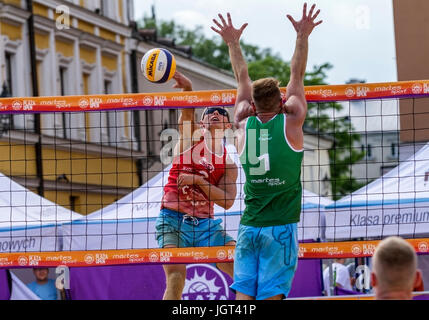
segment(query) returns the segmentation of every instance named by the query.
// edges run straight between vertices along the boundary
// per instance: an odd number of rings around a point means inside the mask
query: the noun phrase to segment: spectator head
[[[49,270],[48,268],[35,268],[34,267],[33,272],[37,281],[42,283],[47,281],[48,280]]]
[[[390,237],[380,242],[375,251],[373,258],[373,268],[371,276],[372,285],[375,290],[376,299],[412,299],[412,293],[416,288],[421,287],[422,283],[421,273],[417,268],[417,256],[413,247],[406,241],[398,237]]]

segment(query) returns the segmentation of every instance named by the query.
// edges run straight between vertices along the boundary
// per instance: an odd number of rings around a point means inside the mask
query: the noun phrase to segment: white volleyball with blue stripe
[[[174,75],[176,71],[176,61],[174,55],[166,49],[159,48],[155,48],[147,52],[144,56],[141,63],[141,68],[145,78],[151,82],[156,83],[164,83],[170,80]]]

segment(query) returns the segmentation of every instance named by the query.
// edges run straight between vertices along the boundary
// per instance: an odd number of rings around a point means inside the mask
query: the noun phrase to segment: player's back
[[[289,143],[286,136],[286,114],[279,114],[264,124],[258,117],[249,117],[246,124],[246,130],[245,145],[240,159],[247,178],[244,188],[246,196],[245,200],[246,208],[241,223],[248,226],[261,227],[290,224],[299,222],[301,209],[302,186],[301,181],[301,169],[303,157],[303,150],[294,150]]]

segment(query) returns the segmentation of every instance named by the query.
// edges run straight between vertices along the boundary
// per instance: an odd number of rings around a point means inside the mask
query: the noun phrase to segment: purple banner
[[[317,259],[311,259],[307,260],[299,260],[297,270],[292,284],[292,288],[289,294],[288,298],[313,297],[322,296],[323,286],[322,280],[321,265],[321,260]]]
[[[70,268],[71,299],[76,300],[162,300],[165,288],[165,277],[163,267],[159,265],[141,265],[137,266],[118,266],[104,267]],[[187,277],[182,298],[184,300],[235,300],[235,295],[228,287],[233,283],[231,278],[210,264],[187,265]],[[293,282],[293,286],[289,297],[310,297],[322,295],[322,285],[320,265],[320,260],[299,260],[297,272]]]
[[[0,300],[9,300],[10,296],[10,294],[8,282],[7,271],[3,269],[0,269]]]

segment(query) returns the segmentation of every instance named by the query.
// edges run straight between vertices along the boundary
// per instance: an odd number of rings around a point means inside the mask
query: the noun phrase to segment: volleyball
[[[147,52],[144,56],[141,62],[141,68],[145,78],[151,82],[156,83],[164,83],[170,80],[174,75],[176,71],[176,61],[174,55],[166,49],[156,48]]]

